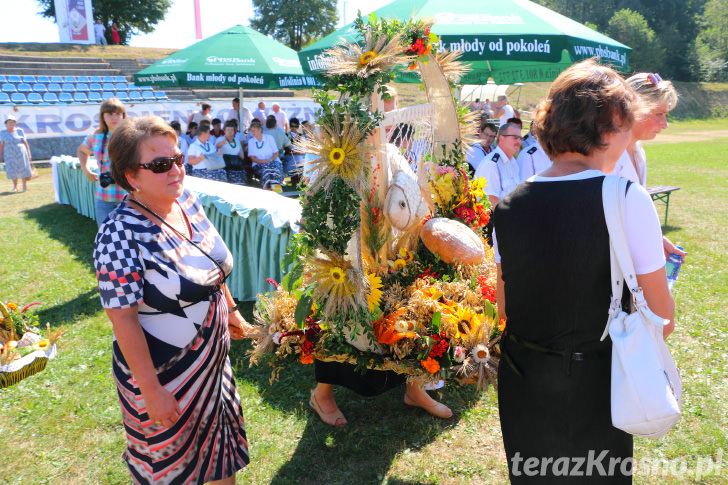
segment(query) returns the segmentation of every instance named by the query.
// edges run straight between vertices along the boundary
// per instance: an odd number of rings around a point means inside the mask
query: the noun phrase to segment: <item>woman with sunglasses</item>
[[[89,181],[96,184],[95,199],[95,216],[99,226],[123,198],[126,192],[117,184],[111,175],[110,164],[108,154],[108,148],[109,138],[119,123],[126,118],[126,110],[121,101],[116,98],[110,98],[101,103],[99,117],[99,128],[93,133],[88,135],[78,148],[77,154],[82,172]],[[93,172],[89,169],[88,162],[90,154],[94,156],[98,165],[98,173]]]
[[[640,101],[639,108],[635,113],[635,121],[632,131],[632,138],[627,148],[620,158],[611,174],[620,175],[646,188],[646,173],[647,169],[645,151],[642,147],[641,141],[654,139],[663,130],[669,126],[665,115],[676,106],[678,99],[678,94],[670,81],[663,80],[659,74],[651,73],[638,73],[627,79],[627,83],[637,92]],[[686,253],[674,245],[667,237],[663,236],[663,248],[666,258],[675,253],[684,259]]]
[[[101,225],[95,240],[94,261],[102,303],[113,326],[114,337],[112,365],[128,444],[123,456],[135,483],[211,483],[234,484],[236,472],[246,466],[249,460],[242,411],[228,355],[231,338],[243,338],[250,328],[241,315],[224,281],[233,267],[232,255],[205,214],[197,196],[183,188],[185,173],[174,130],[159,117],[149,116],[123,121],[111,137],[109,147],[112,173],[118,184],[130,193]]]

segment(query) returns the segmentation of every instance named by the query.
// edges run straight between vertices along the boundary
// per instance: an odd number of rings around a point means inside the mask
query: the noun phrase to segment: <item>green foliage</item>
[[[337,6],[336,0],[308,0],[304,2],[299,0],[253,0],[253,6],[255,13],[255,17],[250,19],[252,28],[272,37],[287,45],[297,51],[318,39],[334,31],[338,21]]]
[[[149,33],[154,31],[156,25],[163,20],[171,5],[171,0],[98,0],[93,3],[93,14],[94,20],[101,20],[106,28],[106,35],[107,41],[111,42],[111,23],[116,20],[119,32],[121,43],[127,45],[131,37],[140,33]],[[42,9],[41,15],[52,18],[55,22],[55,9],[54,0],[37,0]]]
[[[696,63],[703,80],[710,81],[728,81],[728,0],[709,0],[700,19],[701,30],[695,42],[695,53]]]
[[[624,44],[633,48],[629,58],[630,68],[636,72],[659,72],[663,66],[665,52],[654,31],[648,24],[644,16],[629,9],[623,9],[616,12],[609,21],[606,30],[607,35]]]
[[[303,200],[301,225],[306,243],[312,247],[317,245],[327,250],[342,254],[345,252],[347,244],[351,236],[359,225],[360,219],[359,204],[361,200],[357,193],[342,180],[337,178],[332,183],[328,190],[321,190],[314,193],[307,193]]]

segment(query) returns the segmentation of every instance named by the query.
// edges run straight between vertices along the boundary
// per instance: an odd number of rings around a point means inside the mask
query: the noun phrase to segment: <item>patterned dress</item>
[[[247,465],[249,459],[242,411],[228,355],[230,340],[227,325],[228,311],[223,292],[219,286],[223,278],[218,267],[196,247],[166,227],[160,227],[139,212],[136,205],[125,199],[100,227],[95,240],[94,260],[102,303],[105,308],[126,308],[138,306],[138,316],[160,383],[175,396],[182,411],[180,418],[171,429],[156,425],[148,416],[144,399],[116,341],[113,345],[113,371],[118,391],[128,446],[123,455],[135,483],[203,483],[231,476]],[[177,201],[187,218],[194,242],[217,262],[227,275],[232,270],[232,255],[208,219],[195,195],[186,190]]]
[[[4,144],[3,151],[3,158],[6,168],[6,175],[8,179],[13,180],[31,177],[31,169],[30,158],[24,142],[25,137],[22,129],[16,128],[11,134],[6,130],[0,131],[0,143]]]

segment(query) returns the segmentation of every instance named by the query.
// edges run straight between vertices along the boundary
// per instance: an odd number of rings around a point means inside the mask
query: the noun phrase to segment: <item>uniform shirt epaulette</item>
[[[491,158],[491,161],[495,163],[497,163],[498,162],[500,158],[500,154],[499,153],[495,153]]]
[[[538,148],[535,146],[534,146],[527,150],[528,155],[529,154],[532,155],[536,152]]]

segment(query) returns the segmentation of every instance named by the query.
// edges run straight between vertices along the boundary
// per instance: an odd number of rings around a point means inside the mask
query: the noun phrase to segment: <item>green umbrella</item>
[[[318,85],[313,76],[304,76],[296,51],[252,29],[242,26],[235,26],[179,51],[135,74],[135,84],[162,87],[184,86],[189,87],[258,89],[307,88]]]
[[[375,12],[378,18],[394,18],[404,21],[412,17],[416,19],[434,19],[432,31],[439,37],[442,49],[463,51],[462,60],[471,66],[472,71],[460,81],[466,84],[484,84],[491,76],[497,84],[551,81],[562,71],[575,62],[596,56],[609,61],[616,69],[628,70],[628,53],[631,49],[583,25],[535,3],[525,0],[396,0]],[[349,42],[359,42],[359,34],[351,23],[299,52],[299,56],[305,72],[321,74],[327,61],[321,53],[343,39]],[[419,82],[419,76],[411,70],[398,75],[398,82]]]

